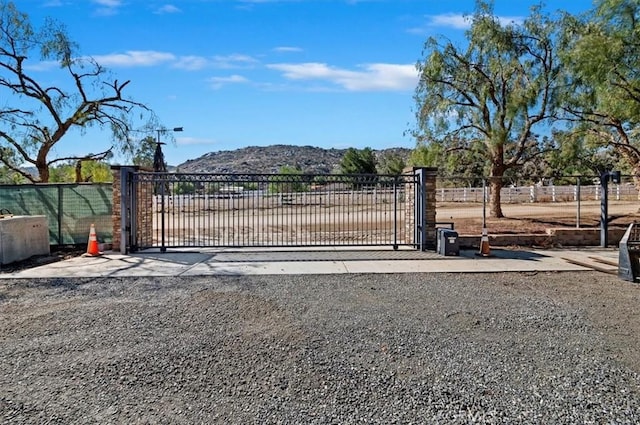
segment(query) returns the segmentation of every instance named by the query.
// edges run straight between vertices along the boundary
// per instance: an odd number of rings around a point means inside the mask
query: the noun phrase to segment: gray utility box
[[[446,256],[459,256],[459,250],[458,233],[450,229],[442,228],[437,228],[437,238],[436,249],[438,254]]]

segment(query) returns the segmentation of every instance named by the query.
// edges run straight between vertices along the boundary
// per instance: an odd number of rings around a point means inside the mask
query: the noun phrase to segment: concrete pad
[[[132,255],[112,254],[107,253],[96,257],[78,257],[63,261],[49,264],[6,275],[2,277],[33,278],[64,277],[105,277],[112,276],[117,277],[140,276],[178,276],[197,264],[211,257],[211,254],[189,253],[172,253],[153,255],[144,255],[138,254]]]
[[[240,275],[263,274],[324,274],[371,273],[490,273],[513,272],[580,271],[594,271],[586,262],[600,260],[609,263],[608,268],[613,272],[616,268],[614,264],[618,255],[617,249],[518,250],[492,249],[490,257],[478,257],[475,251],[461,251],[460,256],[445,257],[429,252],[410,251],[358,250],[343,250],[335,249],[319,250],[293,249],[289,250],[241,249],[208,249],[200,251],[172,251],[164,253],[153,250],[127,255],[108,253],[98,257],[79,257],[13,273],[1,274],[0,278],[103,277]]]
[[[225,263],[209,262],[197,265],[182,274],[184,276],[213,275],[261,275],[284,274],[340,274],[349,273],[343,262],[331,261],[305,261],[303,262],[235,262]]]

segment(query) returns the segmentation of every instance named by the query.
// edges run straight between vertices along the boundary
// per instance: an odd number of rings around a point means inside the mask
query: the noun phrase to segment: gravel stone
[[[640,286],[598,272],[550,273],[249,276],[0,280],[0,422],[4,424],[230,423],[309,424],[640,424],[640,302]]]

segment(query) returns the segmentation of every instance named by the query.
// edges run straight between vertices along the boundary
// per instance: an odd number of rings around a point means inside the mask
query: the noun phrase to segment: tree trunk
[[[78,161],[76,162],[75,171],[75,181],[76,183],[80,183],[83,182],[82,175],[82,161]]]
[[[502,176],[492,176],[489,180],[490,195],[489,199],[490,217],[495,218],[502,218],[504,217],[501,206],[501,196],[502,180]]]
[[[50,177],[49,172],[49,168],[46,163],[41,165],[40,161],[36,161],[36,168],[38,171],[39,179],[39,183],[48,183]]]

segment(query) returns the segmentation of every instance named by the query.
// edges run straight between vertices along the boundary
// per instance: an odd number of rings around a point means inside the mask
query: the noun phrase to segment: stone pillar
[[[405,220],[407,240],[408,243],[417,245],[419,249],[435,249],[436,245],[436,188],[437,168],[423,167],[408,167],[402,173],[412,180],[405,185]],[[422,209],[418,210],[417,205],[422,205]],[[414,182],[412,178],[414,175],[417,180]],[[421,230],[424,224],[424,232]]]
[[[425,180],[424,184],[426,192],[426,211],[424,211],[426,218],[426,237],[427,235],[426,244],[427,248],[435,250],[437,238],[436,229],[436,189],[438,170],[438,168],[423,168]]]
[[[111,166],[112,174],[112,195],[113,199],[112,210],[112,251],[120,251],[121,235],[121,220],[122,216],[121,211],[122,189],[121,184],[121,166]]]
[[[131,208],[135,208],[137,211],[132,211],[136,224],[136,240],[141,242],[144,246],[151,246],[153,233],[153,192],[151,184],[136,184],[136,203],[132,204],[132,200],[127,200]],[[113,188],[113,208],[112,212],[113,234],[113,251],[122,251],[122,233],[123,229],[122,214],[122,199],[123,190],[121,178],[122,169],[127,168],[134,172],[140,171],[140,167],[136,166],[112,166]],[[125,231],[129,231],[132,229],[126,228]],[[131,223],[126,224],[128,227]]]
[[[412,167],[408,167],[403,170],[403,175],[406,180],[405,187],[405,226],[406,244],[417,244],[417,234],[415,204],[418,188],[418,184],[413,182],[415,178]]]

